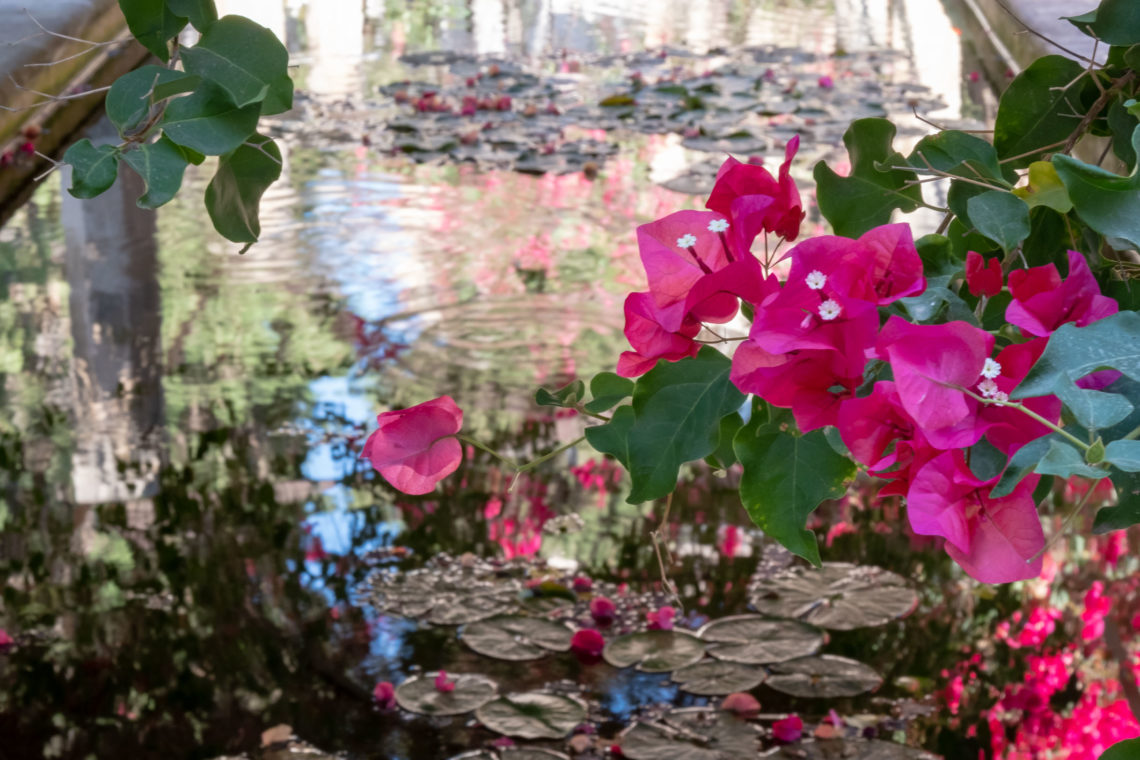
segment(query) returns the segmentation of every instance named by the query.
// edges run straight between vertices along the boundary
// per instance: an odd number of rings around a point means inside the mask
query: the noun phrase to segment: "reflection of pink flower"
[[[575,592],[582,593],[591,591],[593,586],[592,581],[589,577],[579,575],[574,578],[572,582],[572,587]]]
[[[443,396],[406,409],[381,413],[377,419],[379,426],[366,441],[363,454],[390,484],[404,493],[420,495],[428,493],[434,489],[437,482],[457,469],[462,458],[461,446],[455,437],[462,425],[463,414],[450,396]]]
[[[774,738],[780,742],[789,743],[793,743],[799,740],[802,735],[803,723],[801,718],[797,715],[791,715],[786,718],[776,721],[772,727],[772,733]]]
[[[656,610],[647,613],[648,628],[651,630],[672,630],[674,625],[674,621],[676,614],[676,609],[671,606],[663,606]]]
[[[387,681],[377,682],[373,692],[373,698],[381,709],[391,709],[395,704],[395,690],[393,684]]]
[[[818,87],[825,89],[830,89],[834,87],[834,81],[831,76],[824,75],[819,78],[818,83]]]
[[[599,596],[591,600],[589,607],[590,613],[595,622],[601,625],[607,625],[613,621],[616,613],[616,604],[606,597]]]
[[[440,670],[434,680],[434,684],[436,691],[443,693],[452,692],[455,688],[455,681],[447,677],[446,671]]]
[[[4,629],[0,629],[0,652],[4,651],[13,646],[15,642],[13,638]]]
[[[730,712],[744,719],[755,717],[759,713],[761,706],[759,702],[750,694],[742,692],[738,692],[727,695],[722,701],[720,705],[720,709]]]

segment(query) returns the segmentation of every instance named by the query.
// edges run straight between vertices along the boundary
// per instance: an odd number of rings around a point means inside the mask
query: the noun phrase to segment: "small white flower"
[[[681,248],[689,248],[695,245],[698,239],[692,234],[687,234],[677,238],[677,246]]]
[[[981,374],[982,377],[989,379],[995,378],[1001,374],[1002,368],[999,363],[990,358],[986,358]]]
[[[836,301],[829,299],[820,304],[818,311],[820,318],[825,321],[829,321],[833,320],[839,316],[841,312],[841,307]]]
[[[1009,397],[1007,393],[1000,391],[996,391],[993,396],[993,399],[1001,403],[1005,403],[1009,401]]]
[[[821,290],[825,284],[828,277],[818,270],[814,270],[806,276],[805,281],[808,287],[813,290]]]
[[[728,220],[723,219],[709,221],[708,230],[715,233],[725,232],[729,226]]]
[[[997,384],[993,379],[986,378],[979,383],[977,387],[982,396],[989,398],[993,398],[999,391]]]

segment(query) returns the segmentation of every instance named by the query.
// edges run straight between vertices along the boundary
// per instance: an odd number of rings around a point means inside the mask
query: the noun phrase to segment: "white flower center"
[[[681,248],[689,248],[695,245],[698,239],[692,234],[687,234],[677,238],[677,246]]]
[[[1001,374],[1002,368],[999,363],[990,358],[986,358],[980,375],[984,378],[991,379],[995,378]]]
[[[729,226],[728,220],[723,219],[709,221],[708,230],[715,233],[725,232]]]
[[[820,304],[818,311],[820,318],[825,321],[829,321],[833,320],[839,316],[841,312],[841,307],[836,301],[829,299]]]
[[[823,273],[817,270],[814,270],[806,276],[805,281],[808,287],[813,290],[821,290],[825,285],[827,278]]]

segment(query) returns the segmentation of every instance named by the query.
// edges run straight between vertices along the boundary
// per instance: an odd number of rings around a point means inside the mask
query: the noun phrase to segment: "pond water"
[[[583,700],[580,739],[518,742],[591,759],[648,741],[621,733],[637,719],[653,724],[656,757],[733,758],[693,733],[737,740],[669,708],[716,705],[721,697],[687,693],[669,676],[556,653],[520,663],[479,654],[455,635],[474,603],[591,626],[588,600],[605,594],[619,609],[606,637],[645,628],[646,614],[676,604],[678,631],[766,608],[774,579],[794,563],[750,526],[728,475],[694,467],[663,518],[661,505],[629,505],[613,463],[575,449],[516,481],[477,451],[429,497],[403,497],[374,476],[358,455],[376,413],[450,393],[464,410],[466,432],[523,459],[577,437],[583,421],[533,404],[534,389],[612,368],[622,348],[623,294],[642,285],[633,228],[679,208],[698,207],[725,149],[776,161],[793,133],[804,141],[793,170],[807,199],[814,160],[842,161],[842,127],[856,115],[922,113],[941,124],[984,124],[995,100],[947,10],[935,0],[678,2],[463,2],[321,3],[218,3],[274,27],[296,50],[302,107],[273,126],[286,157],[285,173],[262,202],[263,240],[243,257],[213,234],[199,199],[207,177],[188,174],[183,194],[155,215],[137,210],[130,176],[96,201],[72,200],[53,176],[0,232],[0,370],[5,407],[0,417],[0,758],[337,754],[363,758],[523,757],[468,713],[443,718],[377,707],[372,687],[438,671],[489,676],[502,693],[544,689]],[[870,693],[838,697],[809,674],[807,689],[751,687],[764,713],[741,745],[782,757],[891,756],[871,738],[970,759],[1021,739],[1032,716],[1042,748],[1079,724],[1088,750],[1132,727],[1100,635],[1082,636],[1096,609],[1090,578],[1107,576],[1119,598],[1135,601],[1135,563],[1117,540],[1059,543],[1046,581],[994,589],[970,584],[937,546],[908,533],[896,503],[874,504],[865,488],[819,510],[825,561],[885,568],[906,581],[870,583],[880,596],[851,591],[853,569],[835,568],[840,586],[791,611],[819,624],[817,610],[844,609],[865,628],[821,624],[791,637],[874,668],[882,684]],[[429,89],[458,108],[464,92],[514,99],[509,111],[480,110],[465,121],[412,110]],[[779,749],[772,722],[794,712],[823,741]],[[1020,687],[1060,661],[1043,704],[1028,705]],[[765,112],[739,108],[739,84],[763,81]],[[900,143],[930,128],[906,116]],[[602,99],[629,94],[640,102],[605,110]]]

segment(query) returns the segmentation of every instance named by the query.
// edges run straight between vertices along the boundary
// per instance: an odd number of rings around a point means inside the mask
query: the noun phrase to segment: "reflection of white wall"
[[[284,41],[286,36],[286,17],[284,0],[216,0],[216,6],[220,16],[233,14],[245,16],[270,29],[280,40]]]
[[[946,107],[930,114],[935,117],[956,118],[961,117],[962,105],[961,83],[963,78],[960,38],[954,33],[953,27],[939,0],[898,0],[900,13],[904,17],[910,45],[907,51],[914,64],[914,73],[921,83],[940,95],[946,103]]]
[[[505,54],[505,28],[504,5],[502,0],[472,0],[471,4],[472,20],[472,27],[476,54]]]
[[[355,95],[360,87],[360,65],[364,47],[364,18],[362,0],[314,0],[308,4],[306,15],[306,27],[312,64],[308,79],[308,89],[313,93],[338,96]]]

